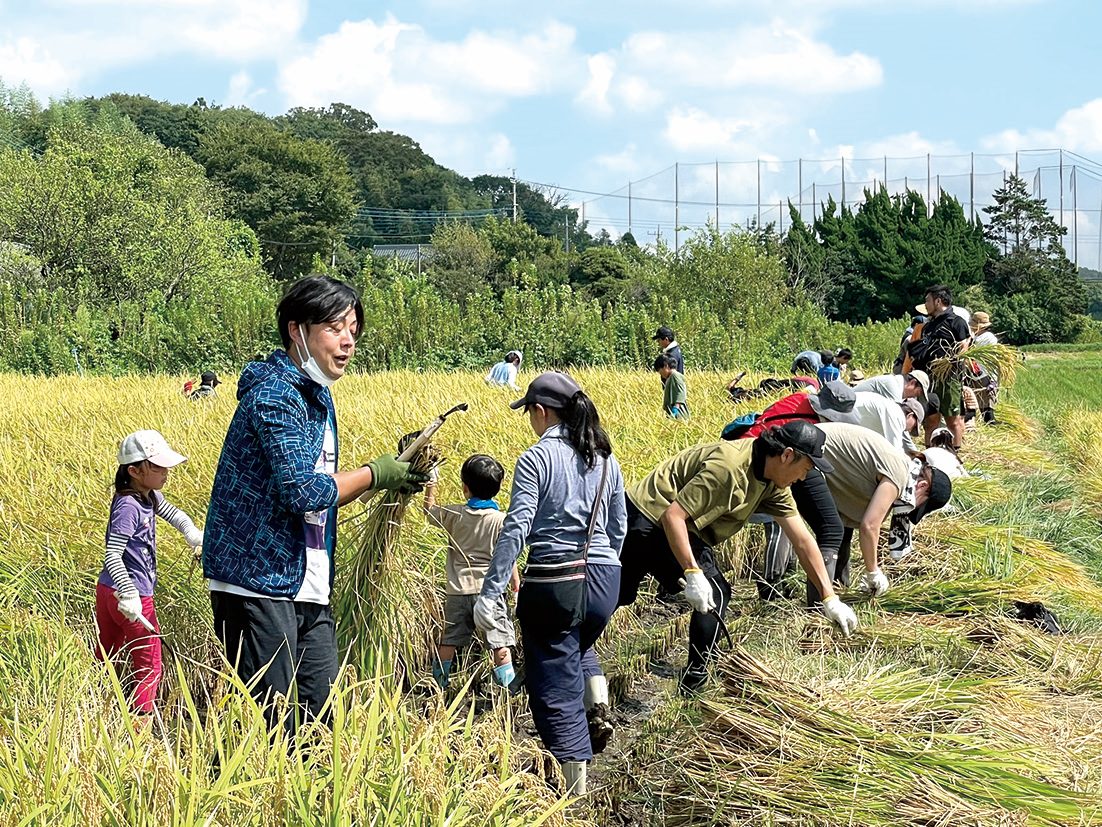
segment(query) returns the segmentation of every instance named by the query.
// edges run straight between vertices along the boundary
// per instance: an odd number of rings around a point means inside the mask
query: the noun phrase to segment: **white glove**
[[[859,588],[873,596],[883,595],[888,591],[890,584],[888,579],[878,567],[863,574],[861,578]]]
[[[488,632],[497,627],[498,603],[496,599],[487,597],[483,595],[479,595],[476,599],[473,608],[473,617],[476,627],[483,632]]]
[[[716,605],[714,599],[712,585],[706,576],[699,570],[687,570],[684,577],[678,582],[684,590],[684,594],[687,600],[694,610],[705,614],[714,610]]]
[[[858,623],[857,617],[852,609],[834,594],[823,601],[822,610],[826,616],[841,632],[847,638],[856,630]]]
[[[129,621],[137,621],[143,615],[143,608],[140,596],[136,593],[126,596],[117,593],[118,609],[120,613]]]
[[[202,544],[198,544],[192,548],[192,552],[193,558],[196,563],[201,563],[202,559],[202,554],[203,548]]]

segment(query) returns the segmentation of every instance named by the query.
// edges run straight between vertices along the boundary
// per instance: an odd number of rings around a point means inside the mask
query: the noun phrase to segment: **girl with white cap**
[[[104,565],[96,586],[96,617],[100,646],[99,657],[108,656],[114,663],[129,659],[133,711],[147,714],[152,713],[162,673],[159,627],[153,597],[156,580],[156,517],[160,516],[183,534],[186,542],[195,550],[201,547],[204,536],[188,515],[168,502],[161,491],[167,480],[170,469],[186,461],[186,457],[173,450],[161,434],[151,429],[131,433],[122,441],[117,456],[118,466],[106,535]]]

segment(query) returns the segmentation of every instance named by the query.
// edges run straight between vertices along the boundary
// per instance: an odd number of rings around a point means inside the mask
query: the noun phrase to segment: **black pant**
[[[317,604],[247,597],[221,592],[210,592],[215,630],[228,659],[245,683],[257,680],[252,689],[253,697],[264,706],[272,729],[281,723],[272,703],[276,695],[287,697],[292,702],[291,713],[283,717],[282,724],[292,736],[303,717],[320,718],[338,669],[335,627],[330,607]]]
[[[844,528],[836,506],[823,475],[818,469],[812,469],[804,480],[792,485],[791,490],[801,517],[807,522],[815,536],[821,553],[829,580],[848,584],[849,547],[852,531]],[[807,583],[807,606],[817,606],[821,601],[821,595],[809,579]]]
[[[640,584],[648,574],[654,577],[667,592],[678,593],[682,591],[679,581],[685,576],[669,545],[663,528],[653,523],[628,498],[626,502],[628,529],[621,553],[621,573],[618,606],[630,605],[636,600]],[[711,583],[717,614],[705,614],[694,611],[690,620],[688,667],[690,671],[702,671],[713,657],[719,631],[719,624],[731,599],[731,587],[718,568],[712,548],[690,532],[690,545],[698,565]]]

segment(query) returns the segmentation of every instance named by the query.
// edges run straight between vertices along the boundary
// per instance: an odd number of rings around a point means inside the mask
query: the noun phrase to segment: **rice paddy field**
[[[650,594],[617,614],[599,647],[621,724],[617,737],[591,769],[591,793],[583,802],[562,799],[555,764],[533,737],[523,695],[511,699],[490,689],[487,658],[472,652],[444,695],[429,678],[428,649],[440,625],[444,537],[426,525],[417,508],[354,504],[342,510],[338,579],[341,639],[352,653],[333,696],[334,729],[307,729],[296,748],[268,735],[261,715],[225,667],[215,646],[204,582],[181,538],[163,524],[159,533],[158,611],[168,647],[158,718],[148,724],[131,718],[120,680],[94,658],[93,606],[118,439],[138,428],[158,428],[190,461],[173,471],[164,493],[201,523],[221,443],[236,401],[229,382],[214,400],[187,402],[176,378],[0,378],[0,530],[5,551],[0,564],[0,825],[256,825],[913,825],[1102,825],[1102,395],[1097,354],[1030,355],[998,416],[1004,424],[969,433],[964,460],[977,474],[958,485],[952,510],[922,522],[913,556],[885,567],[894,588],[879,600],[850,594],[862,627],[846,640],[794,600],[761,604],[745,574],[761,547],[753,530],[723,550],[737,593],[728,622],[733,640],[710,690],[688,702],[677,696],[672,675],[682,660],[688,606]],[[470,411],[447,422],[435,442],[443,456],[440,501],[459,501],[458,465],[474,451],[494,453],[508,469],[533,438],[523,416],[506,408],[513,395],[486,388],[476,374],[388,373],[349,377],[335,386],[343,467],[366,462],[456,402],[470,402]],[[713,438],[730,418],[765,404],[730,405],[720,374],[689,373],[690,422],[664,419],[658,378],[652,373],[591,370],[576,373],[602,413],[629,483],[681,448]],[[385,522],[372,508],[390,508],[390,540],[355,592],[349,577]],[[1054,612],[1062,631],[1055,635],[1019,618],[1018,605],[1038,602]]]

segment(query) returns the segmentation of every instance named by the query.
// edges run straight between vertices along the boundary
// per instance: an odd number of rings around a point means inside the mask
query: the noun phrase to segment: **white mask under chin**
[[[304,353],[305,357],[301,369],[308,377],[323,387],[330,387],[334,384],[336,380],[326,374],[320,367],[310,353],[306,344],[304,335],[302,343],[295,343],[300,353],[300,358]]]

